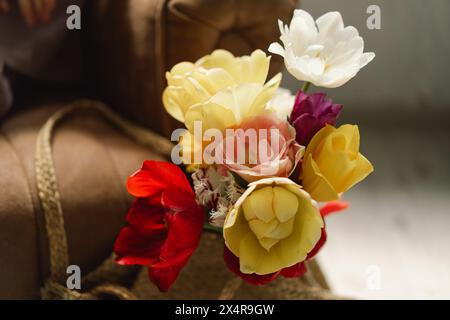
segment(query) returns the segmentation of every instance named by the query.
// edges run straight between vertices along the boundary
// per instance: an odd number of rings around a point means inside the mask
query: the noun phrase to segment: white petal
[[[321,36],[325,36],[336,33],[338,31],[342,31],[340,30],[344,29],[344,25],[342,17],[340,13],[338,12],[328,12],[317,19],[316,22]]]
[[[278,19],[278,24],[281,37],[284,33],[284,24],[282,20]]]
[[[305,54],[311,57],[315,57],[323,51],[324,47],[323,45],[316,44],[312,44],[314,45],[311,45],[306,49]]]
[[[327,64],[332,66],[336,66],[348,63],[359,63],[360,58],[363,52],[364,46],[364,42],[362,38],[358,36],[358,37],[354,38],[347,42],[340,42],[336,45],[334,49],[328,57],[325,57]]]
[[[322,75],[324,71],[325,67],[325,65],[324,61],[320,58],[309,58],[307,64],[308,62],[308,69],[311,74],[315,76]]]
[[[305,22],[310,28],[316,28],[314,20],[312,16],[306,11],[299,9],[295,10],[294,9],[294,13],[293,18],[299,18]]]
[[[289,73],[297,79],[301,81],[310,81],[309,78],[307,69],[305,69],[305,65],[302,62],[301,57],[296,57],[291,47],[287,47],[285,51],[285,64],[287,69]]]
[[[340,41],[347,41],[355,37],[357,37],[359,36],[359,32],[358,31],[355,27],[351,26],[348,26],[346,27],[336,35],[337,39],[335,39],[339,42]]]
[[[302,10],[298,10],[297,14],[295,14],[290,24],[290,29],[289,33],[291,42],[294,50],[297,55],[303,55],[306,48],[315,43],[317,39],[318,32],[316,27],[312,18],[309,14]]]
[[[284,53],[285,51],[283,47],[278,43],[273,43],[269,46],[268,51],[271,53],[279,55],[283,57],[284,57]]]
[[[375,53],[371,52],[367,52],[369,53],[364,53],[361,57],[360,64],[360,68],[362,68],[366,66],[369,63],[375,58]]]
[[[334,68],[328,69],[321,80],[321,86],[327,88],[336,88],[341,86],[345,84],[349,81],[356,75],[359,70],[359,66],[355,65],[350,65],[350,64],[344,67]]]

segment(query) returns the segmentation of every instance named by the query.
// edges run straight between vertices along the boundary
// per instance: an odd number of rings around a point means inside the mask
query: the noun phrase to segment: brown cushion
[[[256,49],[267,50],[269,44],[279,38],[277,18],[288,22],[296,5],[297,0],[247,0],[243,1],[225,0],[133,0],[128,1],[100,0],[90,2],[89,13],[89,28],[85,29],[86,38],[90,38],[87,47],[91,64],[89,79],[96,79],[93,84],[103,99],[109,102],[119,113],[152,129],[169,137],[172,130],[180,125],[166,114],[161,103],[161,95],[166,83],[164,73],[179,61],[194,61],[217,48],[224,48],[237,55],[249,54]],[[281,59],[273,56],[274,61],[271,75],[281,69]]]
[[[133,142],[102,119],[91,116],[80,116],[70,120],[57,129],[54,139],[54,159],[58,184],[61,195],[70,256],[70,263],[79,265],[84,275],[100,264],[112,251],[112,244],[120,228],[124,223],[124,218],[131,200],[126,191],[125,185],[127,177],[138,168],[144,159],[162,159],[150,150]],[[0,213],[0,298],[39,298],[39,289],[49,273],[47,242],[42,212],[38,202],[35,184],[34,157],[37,132],[47,119],[62,104],[55,103],[36,106],[12,116],[0,125],[0,188],[1,192]]]

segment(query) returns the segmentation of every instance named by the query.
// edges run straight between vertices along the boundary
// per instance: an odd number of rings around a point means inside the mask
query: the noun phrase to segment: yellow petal
[[[309,157],[309,154],[318,152],[318,145],[322,143],[324,139],[336,130],[333,126],[327,125],[318,132],[317,132],[311,140],[306,149],[304,156],[305,158]]]
[[[242,212],[242,208],[233,208],[228,214],[224,226],[224,234],[225,243],[228,248],[235,256],[240,257],[240,247],[241,239],[245,238],[249,234],[256,238],[253,233],[250,229],[246,220]]]
[[[341,186],[342,192],[345,192],[356,184],[365,179],[368,175],[374,171],[374,167],[373,166],[368,159],[367,159],[360,153],[355,161],[354,168],[350,174],[343,180]]]
[[[222,68],[229,72],[233,70],[236,58],[229,51],[220,49],[214,51],[209,55],[207,55],[200,59],[195,63],[197,66],[202,67],[207,69],[218,68]]]
[[[282,75],[283,74],[279,73],[276,75],[264,85],[263,89],[260,92],[255,99],[253,103],[251,112],[256,114],[264,110],[268,102],[272,99],[276,92],[280,84],[282,77]],[[264,108],[260,109],[262,105]]]
[[[339,127],[336,131],[336,133],[338,133],[343,134],[346,138],[347,143],[346,146],[346,150],[351,151],[355,153],[359,153],[360,143],[360,136],[359,129],[357,125],[351,125],[347,124]]]
[[[291,235],[294,226],[295,218],[293,218],[283,223],[279,223],[275,229],[271,232],[268,235],[268,237],[276,239],[283,239]]]
[[[253,52],[250,56],[245,56],[240,58],[237,65],[235,76],[239,83],[257,83],[262,84],[266,81],[270,63],[270,58],[263,51],[258,49]]]
[[[278,241],[268,252],[264,253],[263,258],[260,258],[259,264],[255,269],[256,274],[266,274],[278,271],[283,268],[291,266],[305,259],[307,255],[314,247],[317,242],[320,238],[323,225],[323,220],[320,215],[318,208],[314,205],[308,197],[298,191],[299,201],[299,206],[298,213],[294,219],[293,230],[288,237]]]
[[[235,115],[236,119],[236,125],[238,125],[246,118],[251,116],[255,116],[258,112],[264,110],[265,104],[258,107],[254,107],[256,101],[258,97],[261,93],[263,89],[263,85],[252,83],[246,83],[240,85],[236,87],[221,91],[211,98],[211,102],[218,104],[228,109],[232,110]]]
[[[321,174],[319,169],[313,159],[310,153],[307,159],[303,161],[302,174],[302,181],[304,189],[309,193],[314,200],[319,201],[333,201],[339,199],[339,194],[325,177]]]
[[[272,209],[272,205],[273,195],[272,187],[268,186],[257,190],[252,193],[243,203],[244,213],[247,220],[251,220],[254,216],[264,222],[269,222],[275,218],[275,215]]]
[[[223,130],[227,128],[236,124],[236,118],[234,113],[229,109],[223,106],[214,103],[210,101],[209,102],[201,103],[195,105],[188,109],[185,116],[185,124],[187,128],[190,132],[194,132],[194,123],[197,121],[201,122],[203,131],[213,128],[214,129]]]
[[[263,239],[258,239],[259,242],[262,247],[267,251],[268,251],[275,245],[279,242],[279,240],[274,238],[261,238]]]
[[[197,82],[201,84],[201,86],[207,90],[210,96],[212,96],[222,89],[230,87],[234,85],[234,81],[230,75],[224,69],[218,68],[213,68],[215,69],[205,70],[205,69],[194,71],[189,76],[197,80]]]
[[[352,161],[347,151],[324,151],[317,157],[317,161],[314,160],[317,165],[317,170],[333,187],[337,193],[340,193],[346,191],[344,184],[345,181],[353,171],[355,169],[356,161],[353,160]],[[332,140],[331,138],[326,140]]]
[[[170,86],[164,90],[162,98],[164,107],[169,114],[177,120],[184,123],[184,115],[187,108],[183,102],[185,101],[179,97],[183,94],[179,91],[185,92],[182,88]]]
[[[196,66],[192,63],[188,62],[181,62],[172,67],[173,68],[169,71],[171,72],[166,72],[166,78],[168,82],[169,85],[175,85],[176,79],[178,77],[183,76],[188,73],[194,70]]]
[[[275,230],[277,227],[279,223],[276,219],[274,219],[268,222],[267,223],[261,220],[257,219],[254,219],[249,221],[249,226],[250,228],[258,239],[261,239],[268,236],[271,232]],[[245,209],[244,207],[244,211],[245,213]]]
[[[281,222],[285,222],[291,219],[296,215],[298,208],[298,199],[296,195],[286,189],[282,187],[273,187],[273,209],[277,218]]]
[[[244,237],[240,239],[239,257],[240,263],[240,268],[241,272],[246,273],[253,273],[257,271],[260,265],[262,257],[263,258],[266,251],[262,248],[255,236],[250,233],[244,236]]]
[[[304,198],[304,201],[299,201],[299,215],[295,220],[293,231],[289,237],[280,241],[279,243],[284,245],[275,247],[278,251],[279,257],[287,264],[292,265],[299,261],[304,260],[309,252],[312,250],[321,237],[321,231],[324,225],[323,220],[317,207],[315,206]]]

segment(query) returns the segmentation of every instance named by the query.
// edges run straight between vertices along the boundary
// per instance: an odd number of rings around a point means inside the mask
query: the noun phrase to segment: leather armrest
[[[83,277],[96,268],[111,254],[114,241],[120,229],[125,223],[125,216],[133,198],[126,192],[126,180],[146,159],[163,160],[159,155],[130,139],[102,118],[88,115],[71,118],[56,130],[53,141],[53,156],[58,187],[63,211],[69,251],[69,263],[80,266]],[[62,107],[62,103],[35,104],[9,117],[0,124],[0,199],[0,299],[36,299],[40,297],[40,289],[49,276],[49,253],[43,213],[38,198],[35,174],[35,152],[38,131],[48,118],[58,109]]]

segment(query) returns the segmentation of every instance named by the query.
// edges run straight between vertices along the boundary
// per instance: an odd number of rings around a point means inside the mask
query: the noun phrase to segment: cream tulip
[[[211,128],[222,130],[228,127],[239,125],[241,121],[250,115],[254,115],[264,110],[267,103],[272,97],[278,87],[281,80],[281,74],[277,75],[266,83],[269,67],[270,59],[262,50],[256,50],[249,56],[235,57],[229,52],[225,50],[216,50],[210,55],[204,57],[194,63],[182,62],[174,66],[171,71],[166,74],[168,85],[163,94],[163,103],[168,113],[178,120],[184,122],[189,131],[193,131],[194,121],[201,121],[204,130]]]
[[[316,203],[301,187],[288,178],[268,178],[251,183],[245,192],[234,205],[227,216],[224,225],[224,237],[227,248],[240,260],[240,269],[241,273],[263,275],[273,273],[296,264],[305,260],[320,238],[324,224]]]

